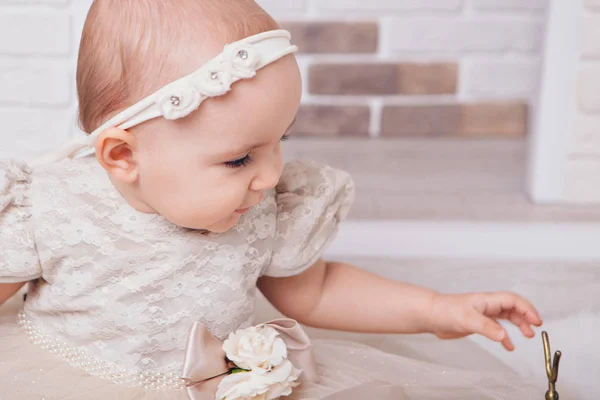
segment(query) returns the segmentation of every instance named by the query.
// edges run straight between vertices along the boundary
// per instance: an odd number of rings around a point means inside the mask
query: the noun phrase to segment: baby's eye
[[[247,155],[237,160],[226,162],[225,163],[226,166],[232,168],[238,168],[246,166],[250,164],[252,160],[251,161],[250,155]]]
[[[281,142],[286,141],[290,139],[290,135],[288,134],[286,134],[282,136],[281,141],[283,141]]]

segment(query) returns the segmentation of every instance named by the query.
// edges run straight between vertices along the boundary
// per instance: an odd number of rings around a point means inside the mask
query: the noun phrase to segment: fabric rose
[[[266,325],[260,325],[231,333],[228,338],[223,344],[223,349],[226,354],[227,359],[237,367],[220,382],[217,393],[217,400],[271,400],[290,395],[293,388],[299,385],[299,379],[301,372],[287,359],[288,351],[285,342],[280,336],[277,330]]]
[[[282,364],[287,357],[287,348],[283,340],[275,329],[267,326],[259,326],[257,327],[252,327],[231,333],[223,345],[224,350],[228,359],[242,369],[262,373],[267,372]]]
[[[299,378],[301,371],[295,368],[289,360],[284,360],[281,364],[267,373],[259,373],[254,371],[237,373],[227,376],[221,382],[217,394],[217,400],[273,400],[281,397],[290,395],[293,388],[299,385]]]
[[[190,81],[194,88],[197,90],[203,95],[207,97],[217,97],[225,94],[231,90],[231,86],[233,82],[233,78],[225,66],[214,62],[212,62],[204,68],[196,72],[190,77]]]
[[[199,322],[195,322],[190,330],[182,374],[190,400],[213,398],[217,400],[273,400],[292,394],[292,389],[300,385],[300,375],[308,382],[317,382],[316,365],[311,352],[310,340],[297,321],[284,318],[233,332],[223,342],[212,335],[206,326]]]
[[[261,58],[261,55],[258,49],[248,44],[241,45],[238,44],[234,45],[226,45],[223,53],[224,61],[230,65],[240,74],[240,78],[250,78],[256,76],[256,71],[259,66]]]
[[[185,117],[187,116],[197,109],[206,97],[185,82],[177,82],[162,89],[157,96],[159,108],[164,118],[168,120],[173,120]]]

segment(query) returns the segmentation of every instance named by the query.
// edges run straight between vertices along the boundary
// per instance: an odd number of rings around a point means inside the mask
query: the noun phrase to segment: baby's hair
[[[277,23],[252,0],[94,0],[84,26],[80,47],[77,72],[77,86],[79,105],[79,119],[81,127],[86,133],[91,133],[110,117],[154,92],[172,81],[190,73],[221,51],[223,45],[253,35],[278,28]]]

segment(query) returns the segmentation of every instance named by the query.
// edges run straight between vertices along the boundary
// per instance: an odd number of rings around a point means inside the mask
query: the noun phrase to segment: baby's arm
[[[263,277],[258,283],[259,288],[267,298],[280,312],[306,325],[320,328],[369,333],[422,333],[431,331],[429,318],[435,291],[385,279],[350,265],[341,263],[320,261],[300,275],[287,278],[277,278]]]
[[[329,329],[371,333],[432,333],[441,338],[450,339],[463,337],[476,333],[503,344],[507,350],[514,350],[513,345],[505,329],[497,321],[504,318],[517,326],[526,337],[535,337],[531,325],[540,326],[542,321],[536,309],[525,299],[515,294],[506,292],[445,295],[423,288],[382,278],[344,263],[319,261],[302,274],[287,278],[262,277],[258,283],[259,288],[267,298],[280,312],[309,326]]]
[[[0,284],[0,305],[1,305],[9,299],[21,289],[26,283],[27,282],[20,282],[22,283],[6,284]]]

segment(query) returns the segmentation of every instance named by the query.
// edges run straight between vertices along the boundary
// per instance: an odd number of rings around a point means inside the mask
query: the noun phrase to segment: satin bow
[[[196,322],[191,328],[187,344],[182,378],[188,382],[187,389],[190,400],[215,400],[218,386],[224,376],[228,374],[230,370],[223,347],[223,342],[214,337],[202,323]],[[295,367],[303,371],[301,378],[303,382],[316,382],[318,378],[315,362],[311,350],[310,339],[303,329],[296,321],[289,319],[279,319],[261,325],[270,327],[276,330],[284,341],[288,350],[288,358]]]
[[[222,342],[214,337],[202,323],[197,322],[191,327],[187,345],[182,378],[188,382],[187,390],[190,400],[215,400],[218,386],[224,376],[228,374],[231,368],[227,361]],[[298,322],[290,319],[279,319],[263,324],[276,330],[284,341],[288,350],[288,358],[295,367],[302,370],[301,383],[312,383],[318,381],[318,377],[316,365],[311,349],[310,339]],[[404,389],[399,385],[392,385],[382,382],[369,382],[323,397],[322,400],[361,400],[372,398],[379,400],[403,400],[407,398]]]

